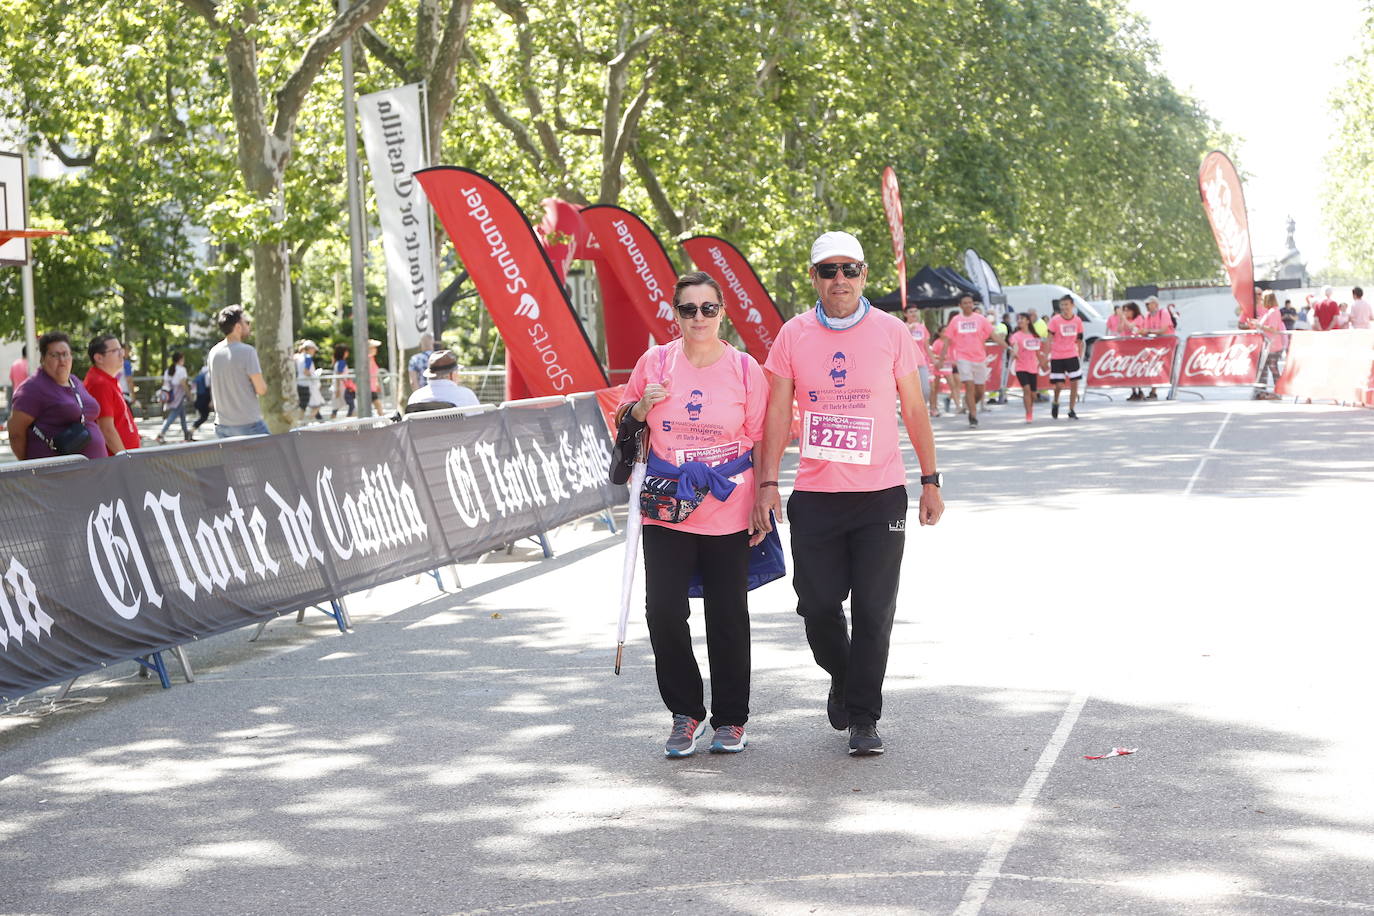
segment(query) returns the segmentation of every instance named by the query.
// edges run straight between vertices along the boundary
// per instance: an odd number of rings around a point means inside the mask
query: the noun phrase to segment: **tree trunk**
[[[292,321],[289,288],[289,257],[286,243],[255,243],[253,250],[255,297],[253,324],[260,363],[268,391],[260,400],[264,418],[271,432],[278,433],[288,431],[294,425],[289,405],[293,403],[294,373],[289,343],[292,339]]]

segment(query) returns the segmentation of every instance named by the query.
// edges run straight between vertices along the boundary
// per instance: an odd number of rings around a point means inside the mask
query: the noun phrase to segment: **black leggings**
[[[689,621],[688,586],[693,572],[702,573],[707,646],[712,684],[712,729],[725,725],[743,726],[748,718],[751,658],[747,596],[748,534],[744,531],[718,536],[696,534],[661,525],[644,525],[643,548],[646,576],[646,615],[661,697],[670,712],[701,720],[706,717],[703,681],[693,650]]]

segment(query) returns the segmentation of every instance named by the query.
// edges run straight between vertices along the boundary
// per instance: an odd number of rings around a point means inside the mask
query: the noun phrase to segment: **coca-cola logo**
[[[1243,213],[1237,215],[1235,193],[1219,161],[1214,167],[1211,178],[1204,176],[1201,186],[1204,202],[1224,264],[1229,271],[1239,266],[1250,257],[1250,245]]]
[[[1171,348],[1164,346],[1144,347],[1133,353],[1125,352],[1112,348],[1103,348],[1095,355],[1090,372],[1094,377],[1104,378],[1142,380],[1167,377],[1167,360]]]
[[[1258,365],[1257,354],[1260,345],[1235,342],[1222,349],[1209,349],[1204,346],[1200,346],[1189,354],[1183,369],[1183,376],[1188,377],[1200,376],[1213,378],[1232,377],[1247,377],[1253,374]]]

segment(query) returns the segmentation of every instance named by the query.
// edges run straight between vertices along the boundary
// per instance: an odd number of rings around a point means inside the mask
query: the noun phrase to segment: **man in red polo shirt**
[[[1336,328],[1336,320],[1339,313],[1339,306],[1332,298],[1333,288],[1328,286],[1323,288],[1322,299],[1313,306],[1314,319],[1312,325],[1312,330],[1332,330]]]
[[[99,405],[98,423],[104,436],[108,453],[114,455],[141,446],[141,437],[119,384],[118,375],[123,369],[123,349],[118,338],[112,335],[102,334],[93,338],[88,346],[88,356],[92,365],[84,379],[85,387]]]

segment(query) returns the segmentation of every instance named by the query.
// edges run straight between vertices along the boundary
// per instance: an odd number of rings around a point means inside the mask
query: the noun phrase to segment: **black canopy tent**
[[[950,268],[933,268],[926,266],[907,279],[907,303],[924,308],[946,307],[955,305],[964,294],[971,294],[976,301],[981,301],[980,293],[971,281]],[[899,311],[904,307],[901,302],[900,290],[895,290],[889,294],[869,301],[875,306],[890,311]]]

